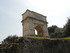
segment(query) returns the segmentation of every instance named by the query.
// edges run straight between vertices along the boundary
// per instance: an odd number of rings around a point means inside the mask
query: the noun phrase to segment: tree
[[[55,25],[54,25],[50,27],[48,27],[48,31],[51,38],[58,38],[62,37],[63,29],[64,28],[60,28]]]
[[[14,35],[13,36],[12,35],[8,36],[8,37],[4,39],[5,40],[1,42],[4,44],[5,43],[13,43],[17,42],[18,36]]]
[[[59,28],[55,25],[54,25],[50,27],[48,27],[48,30],[49,34],[54,33],[56,28]]]
[[[65,37],[66,37],[70,36],[70,20],[69,18],[65,26],[64,27],[64,32],[63,33]]]
[[[56,28],[54,33],[56,38],[61,38],[63,35],[62,36],[63,32],[63,28]]]

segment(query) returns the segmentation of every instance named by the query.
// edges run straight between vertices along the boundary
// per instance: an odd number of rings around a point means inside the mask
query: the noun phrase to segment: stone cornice
[[[28,11],[32,13],[37,14],[46,18],[48,16],[45,16],[39,13],[32,11],[31,12],[28,8],[25,13],[21,14],[23,15]]]
[[[48,24],[48,22],[36,19],[37,18],[33,18],[28,16],[26,19],[25,19],[20,22],[24,22],[27,18],[36,20],[43,22]]]

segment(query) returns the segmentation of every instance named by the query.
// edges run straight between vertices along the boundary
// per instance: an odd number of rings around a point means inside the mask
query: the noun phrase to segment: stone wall
[[[53,40],[43,39],[39,39],[27,38],[23,38],[23,40],[21,41],[17,41],[20,43],[13,44],[9,44],[9,46],[5,45],[7,46],[1,47],[1,44],[0,47],[0,53],[10,53],[8,52],[13,53],[70,53],[70,40]],[[21,40],[21,39],[20,38],[20,40]],[[11,45],[12,45],[12,46],[11,47]],[[6,48],[5,49],[5,47],[6,47]]]

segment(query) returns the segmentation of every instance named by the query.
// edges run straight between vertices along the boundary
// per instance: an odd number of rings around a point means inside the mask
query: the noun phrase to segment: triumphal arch
[[[47,26],[48,22],[46,20],[46,16],[40,14],[33,11],[27,10],[26,11],[26,12],[22,14],[22,22],[21,20],[23,29],[23,35],[26,36],[34,36],[37,35],[35,36],[45,37],[43,36],[50,37],[48,35],[48,31]],[[37,32],[37,34],[35,34],[35,29]]]

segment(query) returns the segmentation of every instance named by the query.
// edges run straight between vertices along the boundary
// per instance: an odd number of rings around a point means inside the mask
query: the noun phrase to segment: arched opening
[[[40,37],[43,36],[43,28],[42,30],[41,25],[40,27],[39,25],[35,27],[35,35],[40,36]]]
[[[38,33],[36,29],[35,30],[35,35],[38,35]]]

